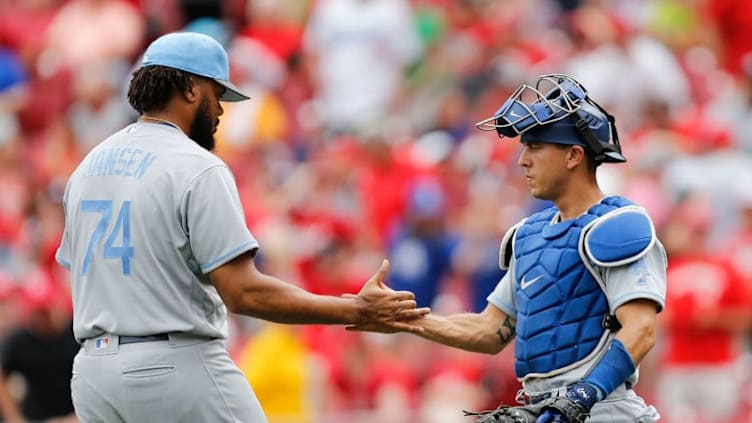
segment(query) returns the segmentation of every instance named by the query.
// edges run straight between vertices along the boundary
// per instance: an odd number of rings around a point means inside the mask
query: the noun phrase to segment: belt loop
[[[516,394],[515,397],[515,402],[516,402],[522,405],[530,405],[531,403],[531,399],[530,397],[524,389],[519,389]]]
[[[556,389],[555,393],[554,393],[551,395],[557,397],[561,397],[565,396],[569,388],[569,386],[563,386]]]

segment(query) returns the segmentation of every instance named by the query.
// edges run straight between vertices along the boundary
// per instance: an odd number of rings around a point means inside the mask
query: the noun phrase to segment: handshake
[[[353,331],[366,331],[386,333],[404,332],[419,333],[423,331],[420,321],[422,317],[430,313],[430,308],[426,307],[417,308],[414,294],[409,291],[396,291],[385,285],[384,281],[389,269],[389,260],[384,260],[375,274],[368,279],[361,289],[358,294],[343,294],[343,297],[354,301],[357,312],[354,320],[345,329]]]

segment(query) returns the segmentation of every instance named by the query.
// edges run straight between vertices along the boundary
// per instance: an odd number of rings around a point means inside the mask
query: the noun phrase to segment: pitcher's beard
[[[214,133],[216,128],[212,119],[209,113],[208,101],[204,99],[199,106],[190,127],[191,133],[191,138],[202,147],[209,151],[213,151],[216,143],[214,137]]]

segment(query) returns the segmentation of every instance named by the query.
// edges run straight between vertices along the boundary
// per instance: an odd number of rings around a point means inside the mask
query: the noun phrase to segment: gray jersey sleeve
[[[508,270],[494,289],[487,298],[488,302],[494,305],[508,315],[516,319],[517,314],[515,296],[513,275],[514,273],[514,259],[512,259]]]
[[[247,228],[242,206],[233,176],[227,167],[218,165],[210,168],[198,176],[187,189],[181,202],[182,222],[189,239],[192,252],[203,273],[208,273],[226,263],[244,252],[258,248],[258,243]]]
[[[71,271],[71,241],[70,239],[68,219],[66,219],[61,241],[55,256],[56,261],[67,270]],[[67,215],[66,207],[68,192],[67,185],[66,188],[63,199],[63,210]]]
[[[666,287],[666,270],[667,262],[665,250],[660,242],[656,242],[654,246],[641,259],[626,265],[599,269],[606,286],[606,291],[612,314],[619,307],[627,302],[637,299],[647,299],[655,301],[661,311],[665,305]]]

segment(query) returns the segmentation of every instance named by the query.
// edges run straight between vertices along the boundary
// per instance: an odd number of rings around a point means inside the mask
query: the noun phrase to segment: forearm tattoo
[[[500,339],[500,345],[506,345],[511,341],[515,335],[515,322],[508,316],[506,316],[500,327],[496,332]]]

